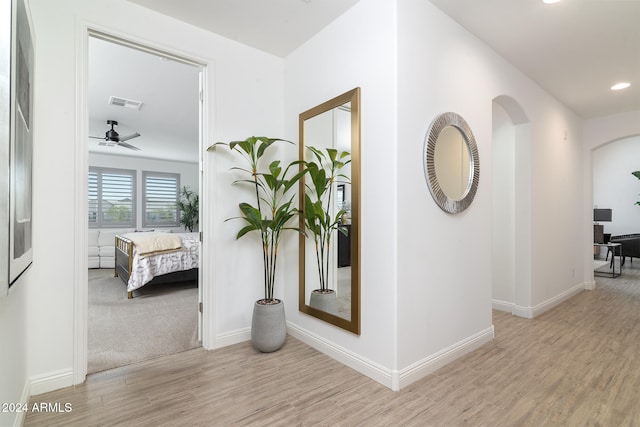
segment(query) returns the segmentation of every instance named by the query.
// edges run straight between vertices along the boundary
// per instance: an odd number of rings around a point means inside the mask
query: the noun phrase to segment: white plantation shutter
[[[143,227],[164,226],[179,226],[179,216],[177,202],[179,195],[179,174],[143,171],[143,191],[144,195],[143,202]]]
[[[91,167],[89,171],[88,184],[88,216],[89,226],[98,228],[115,227],[135,227],[135,181],[136,171],[132,170],[101,168]]]
[[[98,176],[98,172],[90,170],[88,177],[88,222],[90,227],[94,227],[97,226],[99,207]]]

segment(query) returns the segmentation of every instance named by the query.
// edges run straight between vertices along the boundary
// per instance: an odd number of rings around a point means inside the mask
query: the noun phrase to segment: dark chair
[[[619,235],[610,237],[610,242],[615,243],[621,243],[621,250],[622,258],[621,265],[624,265],[626,257],[630,258],[632,263],[633,258],[636,257],[640,258],[640,233],[635,233],[633,234]],[[608,252],[607,257],[608,259]]]

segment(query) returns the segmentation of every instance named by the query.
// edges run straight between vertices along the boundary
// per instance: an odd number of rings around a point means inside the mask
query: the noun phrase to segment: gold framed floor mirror
[[[308,171],[300,181],[300,228],[304,231],[299,237],[299,311],[356,334],[360,334],[360,110],[360,88],[355,88],[299,114],[299,157]]]

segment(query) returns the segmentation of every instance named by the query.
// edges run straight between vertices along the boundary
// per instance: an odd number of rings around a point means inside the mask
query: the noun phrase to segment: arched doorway
[[[531,240],[530,197],[531,178],[530,169],[530,128],[529,121],[521,106],[513,98],[503,95],[493,99],[492,118],[492,160],[493,168],[492,191],[493,195],[492,236],[493,308],[510,312],[521,317],[532,318],[530,275],[530,244]]]

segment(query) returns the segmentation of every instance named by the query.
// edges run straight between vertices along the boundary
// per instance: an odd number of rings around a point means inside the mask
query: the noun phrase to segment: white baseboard
[[[533,307],[519,306],[513,303],[494,299],[492,302],[492,308],[498,310],[509,312],[516,316],[531,319],[547,311],[575,295],[585,289],[587,290],[591,290],[595,289],[595,282],[585,282],[574,286],[568,290]]]
[[[29,380],[27,380],[24,385],[22,393],[19,402],[20,404],[28,407],[30,397],[31,393],[31,384]],[[14,427],[19,427],[23,426],[27,411],[16,411],[14,419],[11,425]]]
[[[513,315],[524,318],[531,319],[533,318],[533,311],[532,307],[520,306],[514,304],[512,312]]]
[[[494,337],[494,325],[469,337],[419,361],[400,371],[399,376],[399,381],[400,389],[414,382],[423,378],[456,359],[478,348],[484,344],[491,341]]]
[[[492,301],[492,308],[496,310],[503,311],[510,313],[514,313],[513,312],[515,305],[515,304],[510,302],[494,299]]]
[[[396,391],[424,377],[450,362],[492,340],[494,336],[493,326],[453,345],[400,371],[394,371],[386,368],[374,362],[364,358],[295,325],[288,324],[288,331],[291,335],[327,355],[385,386]]]
[[[547,311],[568,299],[585,289],[585,283],[581,283],[572,287],[566,291],[537,305],[532,308],[532,316],[535,317]]]
[[[392,372],[388,369],[378,364],[333,343],[311,332],[294,325],[287,323],[288,333],[301,341],[334,359],[389,388],[396,390],[393,386]]]
[[[216,336],[214,342],[214,348],[208,348],[208,350],[224,347],[235,344],[251,340],[251,331],[249,327],[244,329],[238,330],[219,335]]]
[[[64,369],[32,377],[30,381],[30,395],[33,396],[59,389],[71,386],[74,384],[74,377],[72,369]]]

